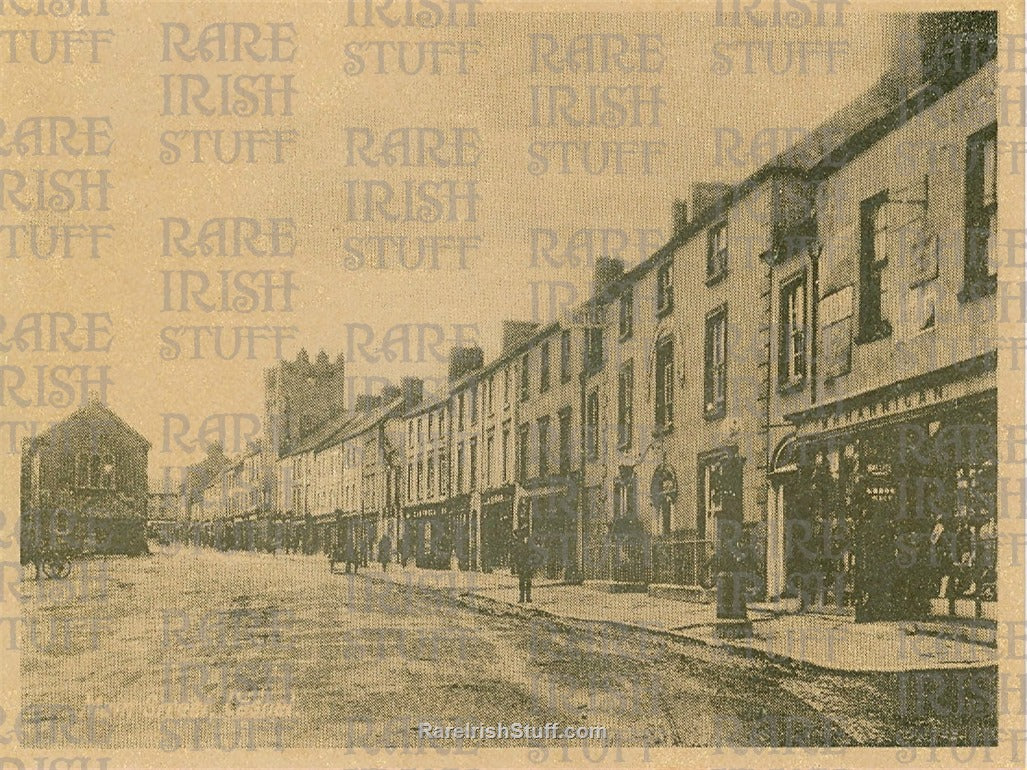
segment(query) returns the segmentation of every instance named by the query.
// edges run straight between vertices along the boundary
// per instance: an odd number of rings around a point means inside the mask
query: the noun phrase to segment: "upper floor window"
[[[782,285],[780,293],[779,348],[778,378],[781,385],[786,386],[802,384],[806,374],[806,340],[807,332],[806,309],[806,281],[804,273],[789,280]]]
[[[994,292],[997,284],[997,263],[996,254],[998,233],[997,226],[997,127],[994,123],[968,138],[966,152],[966,185],[964,283],[959,299],[967,300]]]
[[[622,341],[628,339],[632,336],[633,330],[633,290],[629,286],[620,297],[619,312],[619,336]]]
[[[490,429],[487,434],[484,450],[483,465],[484,486],[490,487],[493,480],[493,461],[495,449],[495,437],[494,429]]]
[[[433,453],[429,453],[426,463],[426,493],[429,498],[435,494],[435,461]]]
[[[461,441],[457,447],[455,472],[456,476],[455,481],[456,491],[458,494],[465,492],[464,481],[464,445]]]
[[[630,447],[632,442],[633,426],[633,361],[628,361],[621,368],[618,375],[618,447],[623,448]]]
[[[501,435],[501,477],[504,484],[510,481],[510,438],[511,430],[509,420],[503,424]]]
[[[115,488],[115,459],[113,454],[108,452],[96,453],[81,452],[76,455],[75,478],[75,485],[80,488],[103,489],[111,490]]]
[[[586,373],[590,375],[596,373],[602,368],[603,362],[603,331],[602,327],[586,327],[585,332],[585,353],[584,368]]]
[[[547,415],[538,419],[537,424],[539,447],[539,478],[546,478],[549,474],[549,431],[550,419]]]
[[[560,473],[565,475],[570,472],[572,459],[571,450],[571,408],[566,408],[561,410],[558,416],[559,465]]]
[[[520,371],[520,378],[519,397],[521,401],[526,401],[529,396],[529,356],[526,352],[521,358]]]
[[[477,485],[478,445],[477,438],[472,436],[469,441],[469,455],[468,464],[469,486],[471,490],[475,489]],[[486,485],[489,483],[486,478]]]
[[[707,317],[705,332],[705,359],[704,396],[705,412],[708,417],[722,417],[726,407],[726,394],[727,372],[726,360],[727,320],[726,308],[722,307]]]
[[[670,312],[673,308],[673,291],[672,262],[668,260],[658,268],[656,278],[657,282],[656,289],[656,311],[657,315],[662,315]]]
[[[670,430],[673,426],[674,413],[673,409],[674,391],[674,349],[673,338],[668,335],[658,341],[656,347],[655,374],[655,423],[657,428],[661,430]]]
[[[599,401],[598,390],[593,388],[588,395],[586,403],[585,448],[588,458],[594,460],[598,458],[599,452]]]
[[[541,342],[540,349],[540,360],[539,364],[540,378],[540,392],[544,392],[548,390],[550,386],[550,349],[549,340]]]
[[[727,274],[728,261],[727,222],[721,222],[710,229],[707,234],[707,255],[706,270],[708,283],[715,282]]]
[[[560,370],[561,382],[568,382],[571,377],[571,334],[570,330],[563,330],[561,333],[560,346]]]
[[[464,430],[465,399],[465,395],[462,391],[458,396],[457,401],[458,408],[457,409],[457,430]]]
[[[888,336],[891,332],[891,326],[883,314],[886,284],[884,276],[888,263],[888,195],[886,190],[862,202],[860,210],[861,231],[859,301],[859,330],[856,342],[868,342]]]
[[[518,455],[518,475],[522,481],[528,477],[528,444],[530,427],[528,423],[523,423],[518,430],[518,445],[517,449]]]
[[[477,400],[478,388],[477,383],[472,383],[470,390],[470,422],[472,426],[477,424],[478,418],[478,404]]]

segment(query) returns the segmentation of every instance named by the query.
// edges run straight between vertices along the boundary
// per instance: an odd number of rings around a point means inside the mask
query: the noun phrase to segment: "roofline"
[[[104,402],[98,400],[87,402],[70,414],[62,419],[53,423],[42,432],[34,436],[26,437],[30,446],[44,439],[52,432],[62,425],[67,423],[84,411],[94,406],[99,406],[116,419],[119,424],[149,449],[153,447],[152,443],[139,431],[133,427]]]

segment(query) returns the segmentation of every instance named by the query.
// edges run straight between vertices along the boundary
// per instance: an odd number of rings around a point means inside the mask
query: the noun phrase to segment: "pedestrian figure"
[[[391,554],[392,544],[388,534],[384,534],[378,544],[378,560],[382,567],[383,572],[387,571],[387,567],[391,559]]]
[[[527,533],[522,533],[514,544],[513,555],[513,565],[519,579],[519,603],[531,603],[532,582],[535,568],[535,558],[534,550]]]
[[[345,561],[345,555],[341,539],[336,539],[329,554],[330,566],[330,572],[334,573],[336,563],[343,562]]]
[[[358,573],[359,561],[358,549],[352,538],[347,538],[345,543],[344,550],[346,566],[346,573],[349,574],[352,566],[353,575]]]
[[[397,542],[397,555],[401,567],[405,569],[407,565],[407,559],[406,544],[404,538],[400,537]]]

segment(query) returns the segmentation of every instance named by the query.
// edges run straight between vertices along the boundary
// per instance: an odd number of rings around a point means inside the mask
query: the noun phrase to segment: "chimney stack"
[[[688,204],[686,200],[678,198],[673,201],[672,208],[672,233],[675,234],[682,232],[688,225]]]
[[[413,377],[404,377],[401,381],[400,387],[404,401],[404,409],[410,409],[420,404],[423,398],[423,388],[424,384],[423,380]]]
[[[482,348],[475,346],[469,347],[455,347],[451,349],[449,357],[448,380],[454,382],[470,372],[479,369],[483,366],[484,356]]]
[[[502,351],[506,351],[515,347],[532,335],[539,327],[539,323],[525,321],[504,320],[502,330]]]
[[[692,213],[693,219],[698,219],[704,216],[707,212],[726,209],[729,195],[732,189],[731,185],[713,182],[694,182],[692,188]]]
[[[594,264],[592,294],[597,296],[605,292],[622,279],[624,275],[625,265],[623,260],[606,257],[599,257]]]

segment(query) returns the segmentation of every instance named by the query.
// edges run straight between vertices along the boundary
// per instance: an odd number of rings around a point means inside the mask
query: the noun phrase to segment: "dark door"
[[[883,480],[870,480],[866,481],[866,490],[860,505],[856,536],[855,589],[855,610],[857,623],[894,619],[897,612],[897,590],[900,584],[897,580],[897,557],[895,488]]]

